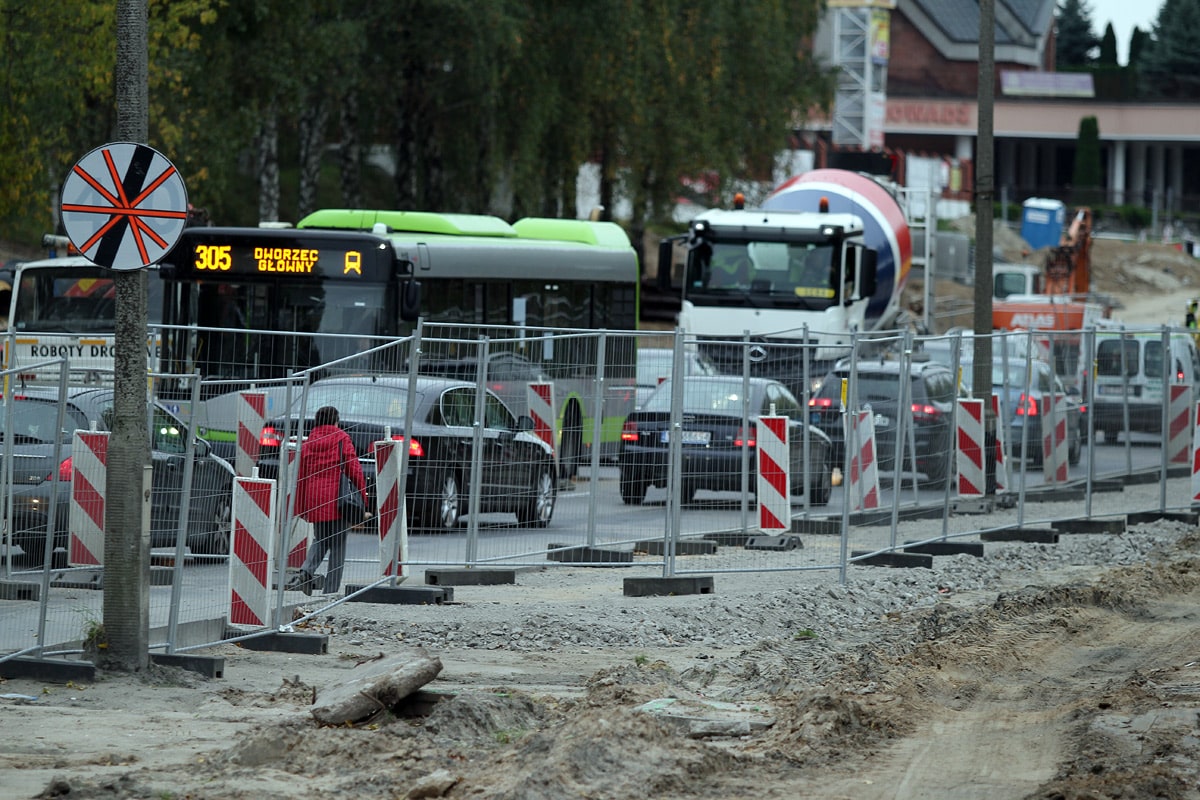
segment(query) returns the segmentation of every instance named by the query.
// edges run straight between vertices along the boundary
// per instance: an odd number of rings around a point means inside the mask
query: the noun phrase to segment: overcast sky
[[[1118,56],[1118,64],[1126,65],[1128,45],[1133,27],[1137,26],[1146,31],[1150,30],[1163,4],[1163,0],[1085,0],[1092,11],[1091,15],[1094,33],[1099,37],[1103,37],[1107,24],[1112,23],[1117,42]]]

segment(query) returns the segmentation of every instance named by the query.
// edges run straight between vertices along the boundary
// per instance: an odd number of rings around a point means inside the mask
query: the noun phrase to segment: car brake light
[[[810,399],[809,406],[815,408],[831,408],[833,405],[833,398],[815,397]]]
[[[58,481],[70,481],[72,478],[72,457],[68,457],[60,463],[58,470]],[[47,480],[51,480],[51,476],[47,476]]]
[[[940,416],[941,412],[934,406],[928,404],[912,403],[911,408],[914,420],[930,420],[935,419]]]
[[[751,448],[756,447],[756,440],[754,430],[752,427],[747,441],[746,432],[744,428],[739,427],[737,434],[734,440],[734,445],[737,447],[741,447],[744,445]]]
[[[408,445],[408,453],[410,457],[425,457],[425,451],[420,441],[416,439],[410,439]],[[397,441],[404,441],[404,437],[401,436]]]
[[[1176,383],[1184,383],[1184,374],[1181,370],[1176,373]]]
[[[632,442],[636,442],[638,438],[637,423],[632,421],[626,421],[624,422],[620,436],[622,441]]]
[[[263,426],[260,437],[260,445],[266,447],[272,447],[279,448],[281,443],[279,432],[272,426]]]
[[[1038,402],[1036,398],[1022,394],[1018,401],[1016,412],[1016,416],[1039,416]]]

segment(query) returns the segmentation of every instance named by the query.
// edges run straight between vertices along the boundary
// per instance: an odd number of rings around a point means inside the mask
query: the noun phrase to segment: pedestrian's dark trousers
[[[328,568],[324,579],[324,592],[329,593],[336,592],[340,585],[344,565],[347,537],[344,521],[339,519],[329,521],[314,522],[314,532],[312,546],[307,555],[302,571],[310,575],[314,575],[327,554],[329,558]]]

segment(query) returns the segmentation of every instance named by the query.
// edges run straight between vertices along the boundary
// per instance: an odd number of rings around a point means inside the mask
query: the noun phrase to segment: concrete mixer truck
[[[659,253],[659,288],[677,288],[682,293],[678,324],[724,372],[741,373],[744,347],[736,342],[748,331],[754,343],[750,353],[751,373],[779,379],[799,391],[803,343],[809,346],[813,378],[822,375],[824,366],[848,353],[852,333],[882,331],[896,326],[902,310],[900,298],[912,263],[912,237],[903,211],[889,190],[868,175],[836,169],[819,169],[792,178],[775,189],[758,209],[709,210],[694,218],[685,236],[663,242]],[[686,245],[681,275],[672,276],[676,242]]]

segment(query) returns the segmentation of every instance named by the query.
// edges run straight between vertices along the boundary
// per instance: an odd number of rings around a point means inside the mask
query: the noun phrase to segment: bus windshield
[[[110,270],[94,266],[71,266],[47,265],[22,267],[16,291],[15,308],[11,324],[12,329],[19,332],[78,333],[113,333],[116,304],[116,287]],[[157,281],[151,281],[148,319],[155,320],[161,313],[161,287]]]

